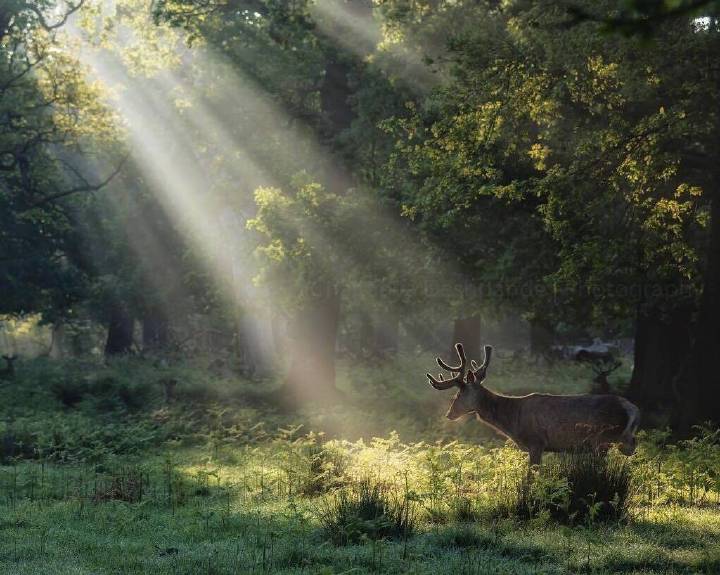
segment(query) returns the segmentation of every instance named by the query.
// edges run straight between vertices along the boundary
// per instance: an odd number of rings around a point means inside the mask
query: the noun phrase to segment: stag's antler
[[[615,360],[601,361],[596,362],[591,365],[591,369],[599,376],[608,376],[622,365],[622,361],[616,359]]]
[[[461,343],[456,343],[455,348],[460,360],[460,365],[456,366],[450,366],[443,361],[440,357],[435,358],[438,364],[442,369],[455,373],[455,376],[448,380],[445,380],[442,374],[438,375],[439,379],[435,379],[430,373],[426,374],[431,384],[435,389],[444,390],[464,382],[467,371],[467,359],[463,347]]]
[[[478,365],[475,360],[471,360],[471,369],[468,375],[468,382],[473,383],[471,382],[477,380],[482,381],[485,377],[492,356],[493,346],[486,345],[484,348],[484,360],[482,365]]]

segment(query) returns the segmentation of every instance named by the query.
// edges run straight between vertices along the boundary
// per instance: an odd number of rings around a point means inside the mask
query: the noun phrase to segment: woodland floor
[[[638,496],[627,522],[601,525],[591,521],[565,527],[543,517],[522,521],[493,514],[500,483],[522,471],[525,457],[474,420],[452,425],[441,417],[450,398],[425,386],[418,358],[406,358],[382,370],[346,369],[339,379],[347,400],[332,407],[295,411],[280,407],[272,382],[253,384],[192,365],[162,370],[143,360],[123,360],[107,366],[85,362],[27,362],[19,367],[17,377],[0,388],[3,434],[0,476],[0,573],[61,573],[454,573],[720,573],[720,509],[716,492],[682,497],[681,476],[664,474],[639,480],[650,496]],[[385,538],[359,537],[341,544],[327,526],[340,492],[358,478],[369,478],[386,486],[390,495],[413,501],[413,529]],[[578,366],[540,367],[500,362],[488,385],[509,392],[530,390],[583,391],[591,376]],[[178,398],[166,407],[157,381],[170,375],[179,379]],[[420,375],[413,381],[399,377],[413,364]],[[637,455],[649,459],[649,448]],[[640,462],[636,474],[647,470]]]

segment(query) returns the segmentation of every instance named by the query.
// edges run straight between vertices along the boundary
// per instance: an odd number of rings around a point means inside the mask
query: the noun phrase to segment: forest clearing
[[[609,506],[616,494],[573,491],[557,466],[562,457],[547,455],[525,508],[519,500],[528,457],[478,421],[447,422],[443,416],[449,398],[437,394],[418,377],[390,386],[404,370],[393,368],[351,377],[356,369],[345,369],[338,379],[345,398],[337,404],[290,414],[276,393],[245,381],[208,375],[207,368],[185,366],[171,372],[179,380],[176,399],[167,406],[153,366],[139,360],[120,360],[108,367],[37,361],[18,370],[17,380],[0,390],[6,416],[1,484],[3,513],[2,570],[9,573],[445,573],[716,573],[720,565],[720,488],[717,470],[720,459],[717,430],[700,429],[693,439],[673,443],[666,432],[641,432],[637,453],[628,459],[614,451],[600,477],[621,490],[616,509]],[[510,393],[523,391],[525,385],[548,392],[585,391],[588,369],[521,367],[498,360],[493,386]]]

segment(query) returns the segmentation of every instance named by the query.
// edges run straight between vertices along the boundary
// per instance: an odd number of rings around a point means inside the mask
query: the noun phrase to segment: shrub
[[[85,400],[89,400],[92,410],[103,413],[125,409],[131,411],[139,410],[147,406],[151,396],[151,388],[146,384],[141,382],[137,383],[126,382],[111,375],[104,375],[90,382],[79,378],[67,377],[53,382],[50,389],[55,398],[67,407],[75,407]]]
[[[51,391],[55,398],[59,400],[65,407],[74,407],[83,399],[88,390],[88,386],[85,381],[77,379],[63,379],[52,383],[51,387]]]
[[[96,482],[93,500],[96,502],[116,500],[131,503],[136,503],[142,501],[144,481],[142,469],[135,467],[128,467],[113,472],[109,478]]]
[[[544,465],[538,472],[527,475],[516,484],[514,496],[510,498],[511,504],[507,509],[508,515],[523,520],[539,518],[551,519],[564,524],[616,522],[625,520],[628,516],[633,487],[631,467],[627,459],[590,452],[575,452],[560,456]]]
[[[313,443],[303,447],[305,468],[298,491],[303,495],[310,496],[321,494],[341,486],[344,481],[345,467],[345,461],[339,453],[326,446]]]
[[[35,438],[32,434],[25,430],[19,430],[7,429],[0,435],[0,464],[6,464],[14,459],[23,458],[29,458],[35,455],[36,446]]]
[[[672,433],[669,429],[661,430],[643,430],[638,435],[639,443],[637,452],[632,458],[638,492],[644,504],[653,505],[659,503],[677,503],[702,506],[720,493],[720,475],[717,471],[720,467],[720,428],[708,422],[694,427],[694,436],[672,444]]]
[[[462,496],[452,497],[449,503],[449,520],[465,523],[478,521],[480,519],[481,515],[474,499]]]
[[[102,376],[88,385],[82,398],[88,401],[88,407],[92,412],[105,413],[116,411],[137,411],[147,407],[152,397],[152,391],[149,385],[143,382],[128,382],[113,376]]]
[[[358,482],[351,487],[340,491],[322,513],[320,518],[326,535],[330,541],[337,545],[356,543],[366,538],[373,540],[389,538],[406,538],[413,532],[415,521],[414,505],[408,496],[393,496],[386,486],[367,478]]]

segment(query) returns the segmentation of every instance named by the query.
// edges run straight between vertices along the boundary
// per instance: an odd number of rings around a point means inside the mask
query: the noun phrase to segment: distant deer
[[[8,356],[3,354],[2,359],[4,359],[6,363],[6,367],[0,370],[0,379],[10,379],[14,378],[15,372],[14,362],[18,359],[17,355]]]
[[[530,465],[540,464],[544,452],[561,452],[588,448],[604,451],[613,443],[619,443],[621,452],[629,456],[635,451],[635,435],[639,422],[639,409],[625,398],[612,395],[558,395],[534,393],[523,396],[509,396],[496,393],[483,386],[492,355],[492,346],[484,346],[485,359],[480,367],[473,359],[469,367],[462,344],[454,345],[460,361],[458,366],[450,366],[438,357],[437,362],[441,368],[455,375],[446,381],[441,374],[437,380],[428,372],[427,376],[434,389],[445,390],[456,386],[458,390],[447,414],[448,419],[455,420],[469,413],[475,413],[479,419],[511,439],[524,451],[528,452]]]
[[[596,376],[593,379],[593,392],[604,394],[610,393],[610,385],[608,379],[609,375],[619,368],[622,364],[621,360],[611,360],[607,361],[598,361],[591,363],[591,367]]]

